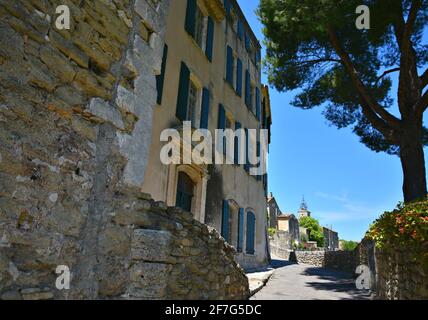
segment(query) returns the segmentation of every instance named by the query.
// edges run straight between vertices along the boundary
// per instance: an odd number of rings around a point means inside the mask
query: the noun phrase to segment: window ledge
[[[256,255],[256,252],[252,253],[254,254],[246,253],[244,253],[244,256],[253,257],[257,256]]]
[[[192,35],[186,32],[187,36],[191,39],[192,44],[197,48],[198,48],[198,51],[204,56],[208,63],[209,62],[211,65],[211,61],[208,58],[204,50],[199,45],[193,37]]]

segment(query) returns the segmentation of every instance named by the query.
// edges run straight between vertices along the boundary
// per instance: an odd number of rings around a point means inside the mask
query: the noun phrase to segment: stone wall
[[[306,264],[318,267],[323,267],[329,269],[347,273],[354,274],[356,266],[355,253],[352,251],[295,251],[295,258],[297,263]]]
[[[428,266],[416,261],[414,256],[412,250],[396,248],[391,248],[387,250],[376,248],[374,241],[363,239],[355,250],[356,258],[356,265],[365,265],[369,267],[372,275],[372,283],[371,288],[376,294],[379,299],[395,300],[418,299],[428,299]]]
[[[421,264],[423,263],[416,262],[410,250],[397,249],[392,251],[388,251],[376,250],[376,267],[377,271],[376,278],[377,295],[380,299],[399,300],[419,299],[424,300],[428,299],[428,266]]]
[[[295,254],[296,262],[300,264],[306,264],[318,267],[323,267],[324,263],[324,258],[325,252],[323,251],[296,251]]]
[[[284,259],[289,260],[290,253],[292,250],[292,240],[290,235],[289,232],[285,231],[276,231],[274,235],[269,238],[269,246],[271,254],[277,257]]]
[[[214,231],[209,231],[186,214],[153,202],[140,192],[150,147],[153,109],[156,104],[156,77],[161,67],[165,23],[169,0],[97,0],[91,1],[69,0],[26,0],[18,1],[0,0],[0,148],[0,294],[2,298],[46,299],[175,298],[242,298],[247,296],[248,284],[242,271],[233,260],[233,252]],[[72,273],[71,289],[60,291],[55,289],[55,270],[58,265],[67,265]],[[71,30],[59,30],[55,27],[56,5],[69,5],[71,16]]]

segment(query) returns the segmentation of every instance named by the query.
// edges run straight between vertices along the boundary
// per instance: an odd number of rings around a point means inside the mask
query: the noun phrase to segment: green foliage
[[[276,231],[276,228],[268,228],[268,233],[270,237],[273,237],[276,233],[277,229]]]
[[[343,249],[343,250],[348,251],[354,251],[358,245],[358,242],[357,242],[350,240],[340,240],[341,245]]]
[[[371,225],[366,237],[375,241],[377,246],[386,250],[392,249],[395,250],[400,249],[413,252],[417,261],[422,261],[428,265],[428,201],[416,202],[404,205],[400,204],[394,211],[385,213]]]
[[[362,112],[362,98],[336,50],[332,44],[330,31],[334,30],[342,49],[349,55],[361,81],[372,97],[386,111],[393,103],[390,93],[392,86],[390,74],[380,78],[383,71],[399,67],[401,54],[393,26],[400,22],[402,17],[408,14],[412,1],[404,0],[261,0],[258,12],[259,17],[264,25],[265,43],[267,50],[265,65],[269,75],[269,82],[280,91],[302,89],[295,97],[292,105],[305,109],[323,106],[325,118],[333,125],[342,128],[350,126],[364,144],[376,152],[384,151],[390,154],[398,154],[398,140],[391,135],[385,136],[386,129],[381,133],[380,125],[375,126],[373,119],[367,118],[367,112]],[[410,37],[415,53],[416,66],[421,68],[428,63],[428,45],[424,44],[422,38],[424,29],[428,21],[428,0],[422,2]],[[362,4],[368,5],[370,9],[370,30],[358,30],[355,25],[356,18],[355,9]],[[424,143],[428,141],[428,135],[425,129]]]
[[[299,221],[301,227],[305,227],[308,231],[310,241],[316,241],[319,248],[320,247],[324,247],[324,238],[323,231],[318,221],[312,217],[301,217]]]

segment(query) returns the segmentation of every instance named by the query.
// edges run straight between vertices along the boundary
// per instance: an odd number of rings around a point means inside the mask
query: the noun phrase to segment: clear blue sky
[[[332,225],[342,239],[359,241],[364,235],[370,224],[386,210],[392,210],[402,198],[402,171],[399,158],[381,153],[374,153],[358,141],[358,137],[348,129],[339,130],[329,126],[321,113],[322,109],[304,110],[291,106],[290,102],[294,96],[292,92],[280,93],[271,87],[270,91],[273,116],[272,139],[269,158],[269,188],[276,198],[283,212],[297,213],[303,194],[311,212],[325,226]],[[262,26],[255,13],[259,0],[237,0],[259,40],[263,40]],[[263,82],[267,83],[266,75],[263,75]]]

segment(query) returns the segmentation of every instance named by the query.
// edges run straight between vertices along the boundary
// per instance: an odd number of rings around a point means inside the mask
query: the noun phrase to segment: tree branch
[[[411,37],[418,12],[422,5],[421,0],[413,0],[409,12],[407,21],[405,23],[403,9],[401,1],[397,2],[397,8],[398,14],[394,23],[393,22],[394,32],[400,51],[400,72],[398,92],[398,104],[401,114],[406,118],[414,109],[410,107],[419,100],[420,95],[416,58],[416,53],[412,44]]]
[[[407,45],[411,44],[410,43],[410,40],[413,28],[414,25],[416,20],[417,14],[422,5],[422,1],[420,0],[413,0],[412,3],[411,7],[409,12],[408,19],[404,27],[403,38],[404,41],[408,41],[409,42],[405,44]]]
[[[291,65],[300,66],[306,64],[314,64],[328,62],[334,62],[341,63],[341,60],[337,59],[327,58],[319,58],[321,59],[306,60],[304,61],[292,62],[288,63]]]
[[[419,100],[415,107],[415,111],[417,116],[422,116],[425,111],[427,110],[428,106],[428,89],[425,93]]]
[[[424,89],[428,84],[428,68],[421,76],[420,78],[421,82],[421,87],[422,85],[421,89]]]
[[[366,103],[361,95],[359,95],[360,101],[361,106],[362,104],[362,111],[365,116],[370,122],[373,126],[375,128],[384,135],[385,139],[392,144],[398,144],[399,142],[396,135],[396,131],[386,124],[386,122],[377,115]]]
[[[377,78],[379,79],[377,79],[375,84],[377,85],[380,80],[388,74],[391,73],[395,72],[400,71],[400,68],[398,67],[396,68],[390,69],[385,71],[382,75]]]
[[[355,68],[348,54],[344,50],[341,46],[334,29],[329,26],[328,30],[330,41],[333,47],[340,58],[342,63],[349,74],[355,87],[361,98],[365,102],[361,104],[361,105],[365,114],[369,111],[364,109],[370,108],[372,112],[376,113],[392,128],[400,129],[401,125],[401,121],[397,118],[391,114],[380,105],[375,100],[371,95],[359,77]]]

